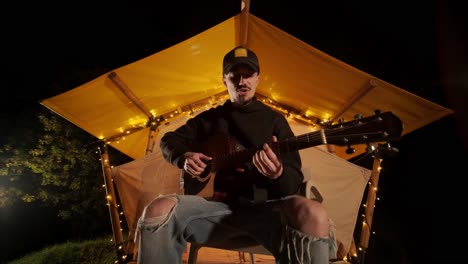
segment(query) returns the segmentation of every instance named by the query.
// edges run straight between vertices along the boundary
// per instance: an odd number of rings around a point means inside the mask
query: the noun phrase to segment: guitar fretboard
[[[269,143],[272,149],[277,153],[286,153],[303,149],[323,144],[334,144],[340,146],[345,146],[355,144],[360,144],[383,141],[387,141],[400,138],[402,130],[402,121],[391,112],[385,112],[373,116],[334,125],[327,128],[296,136],[275,142]],[[222,168],[249,161],[257,150],[262,149],[262,145],[254,148],[237,151],[214,156],[209,165],[215,170]]]

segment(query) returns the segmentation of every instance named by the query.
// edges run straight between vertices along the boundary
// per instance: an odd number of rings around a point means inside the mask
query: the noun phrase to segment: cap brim
[[[259,72],[259,66],[249,60],[239,59],[236,62],[232,63],[229,64],[224,67],[224,73],[227,73],[231,71],[231,69],[240,64],[244,64],[248,66],[252,69],[257,72]]]

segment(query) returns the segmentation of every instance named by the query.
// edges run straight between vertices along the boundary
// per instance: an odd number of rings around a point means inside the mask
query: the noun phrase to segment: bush
[[[117,256],[116,250],[113,243],[107,238],[100,238],[102,239],[92,240],[81,242],[68,242],[48,247],[36,252],[27,255],[19,259],[9,262],[9,264],[52,264],[50,263],[59,264],[111,264],[115,263]]]

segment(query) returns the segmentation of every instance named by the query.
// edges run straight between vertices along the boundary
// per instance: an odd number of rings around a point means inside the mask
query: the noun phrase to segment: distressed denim
[[[330,221],[330,234],[328,238],[316,238],[300,232],[288,226],[285,222],[280,210],[281,204],[288,197],[278,200],[269,200],[263,203],[246,205],[231,211],[228,205],[220,202],[210,201],[198,196],[186,195],[170,195],[165,197],[174,199],[177,203],[168,215],[161,217],[143,219],[144,211],[138,222],[136,242],[139,246],[138,255],[138,264],[175,263],[182,263],[182,254],[188,242],[200,244],[209,242],[211,243],[243,235],[250,236],[261,244],[272,253],[278,264],[316,264],[329,263],[329,259],[335,257],[337,249],[333,226]]]

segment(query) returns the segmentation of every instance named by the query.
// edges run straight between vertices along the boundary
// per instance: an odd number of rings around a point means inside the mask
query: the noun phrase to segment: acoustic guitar
[[[376,114],[365,118],[359,117],[354,120],[326,126],[319,130],[312,132],[273,142],[268,143],[274,152],[278,155],[292,151],[295,151],[319,145],[328,144],[332,144],[340,146],[349,146],[359,144],[367,144],[375,142],[390,142],[400,138],[403,128],[402,121],[395,115],[391,112],[382,112],[376,111]],[[218,134],[212,137],[207,141],[193,146],[194,151],[203,153],[213,158],[206,164],[208,165],[204,172],[199,176],[194,176],[183,170],[182,171],[184,194],[198,194],[206,185],[211,176],[215,175],[218,170],[225,168],[232,168],[240,166],[244,163],[250,161],[255,152],[262,149],[262,145],[249,149],[233,150],[232,145],[232,141],[225,135]]]

